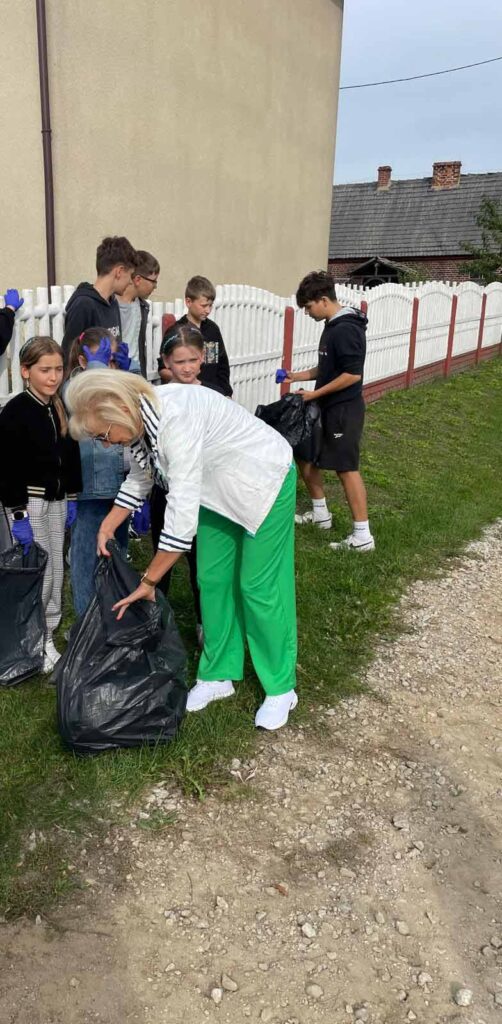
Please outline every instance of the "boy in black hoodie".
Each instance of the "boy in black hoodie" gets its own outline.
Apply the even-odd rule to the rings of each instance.
[[[133,273],[138,265],[136,252],[125,236],[105,237],[97,249],[96,258],[97,279],[93,285],[86,282],[79,284],[67,303],[65,311],[65,331],[62,344],[65,365],[67,364],[70,346],[74,339],[89,327],[106,327],[121,341],[121,328],[120,313],[116,295],[121,295],[131,283]]]
[[[287,380],[292,381],[316,380],[315,390],[299,392],[305,401],[316,400],[321,408],[322,439],[320,452],[315,464],[297,457],[299,468],[312,500],[312,511],[295,517],[298,524],[313,523],[323,530],[331,528],[332,518],[326,504],[321,468],[335,470],[341,482],[353,517],[353,531],[344,541],[330,544],[333,551],[342,548],[366,552],[373,550],[375,543],[369,529],[366,492],[359,470],[359,450],[364,421],[365,407],[362,392],[364,363],[366,351],[366,317],[357,309],[342,306],[337,300],[333,279],[325,270],[309,273],[301,282],[296,293],[297,305],[316,321],[325,320],[325,326],[320,339],[318,364],[308,370],[288,373]]]
[[[216,289],[210,280],[197,274],[188,281],[185,290],[185,303],[188,311],[176,322],[176,326],[191,325],[199,330],[204,340],[204,357],[199,378],[202,384],[220,392],[227,397],[232,397],[233,391],[230,381],[230,370],[228,356],[218,324],[209,318],[216,296]],[[171,374],[164,364],[162,355],[159,355],[158,362],[159,375],[162,383],[168,383],[171,379]],[[173,329],[169,328],[162,341],[162,345]]]

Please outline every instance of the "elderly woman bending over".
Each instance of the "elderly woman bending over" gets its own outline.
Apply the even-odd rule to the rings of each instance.
[[[187,711],[198,711],[213,701],[233,696],[233,681],[243,679],[245,641],[266,696],[254,719],[257,726],[273,730],[286,724],[290,710],[295,707],[296,625],[294,573],[294,522],[296,477],[290,445],[276,432],[239,405],[211,390],[172,383],[155,389],[138,375],[97,370],[73,380],[65,395],[71,415],[70,430],[75,440],[93,436],[105,444],[131,445],[131,469],[98,533],[98,554],[107,555],[106,543],[129,514],[140,507],[155,481],[168,492],[164,524],[158,550],[136,590],[116,605],[119,619],[129,604],[140,599],[154,600],[156,584],[190,546],[197,531],[197,571],[201,594],[204,646],[199,665],[199,677],[188,698]]]

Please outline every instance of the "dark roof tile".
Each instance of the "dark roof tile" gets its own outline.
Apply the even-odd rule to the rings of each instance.
[[[483,197],[502,202],[502,172],[481,174],[461,175],[459,187],[433,191],[430,178],[393,181],[388,189],[378,190],[375,182],[334,185],[333,191],[329,253],[329,259],[364,258],[379,253],[388,258],[404,258],[439,255],[458,255],[463,253],[462,241],[480,242],[480,233],[476,220]]]

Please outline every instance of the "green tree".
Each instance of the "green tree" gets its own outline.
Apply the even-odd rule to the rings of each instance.
[[[481,203],[476,222],[481,231],[481,243],[478,247],[470,243],[463,243],[463,247],[472,257],[465,265],[465,269],[471,276],[485,285],[495,281],[502,281],[502,204],[484,197]]]

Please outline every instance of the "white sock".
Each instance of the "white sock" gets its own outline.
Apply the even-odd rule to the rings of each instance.
[[[369,528],[369,521],[353,521],[353,534],[359,542],[362,542],[371,539],[371,534]]]
[[[321,499],[312,499],[313,517],[315,519],[327,519],[329,515],[325,497]]]

